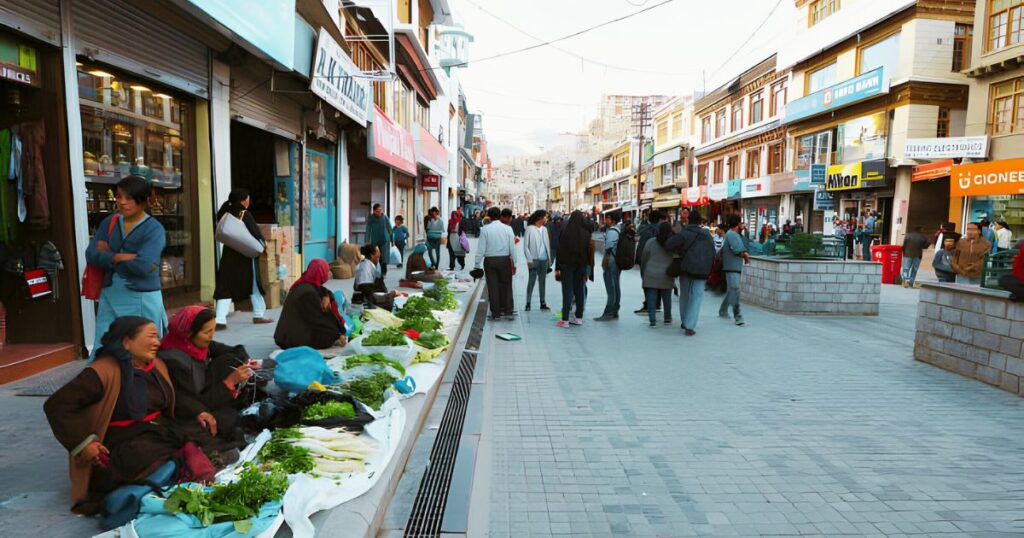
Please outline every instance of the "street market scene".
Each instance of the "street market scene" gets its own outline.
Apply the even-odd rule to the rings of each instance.
[[[1024,536],[1024,31],[1024,0],[244,0],[2,0],[0,21],[0,437],[0,537],[131,538],[694,536]]]

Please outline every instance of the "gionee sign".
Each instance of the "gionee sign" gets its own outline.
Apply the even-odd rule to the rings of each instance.
[[[950,186],[951,197],[1002,195],[1024,194],[1024,159],[1009,159],[960,165],[952,167]]]

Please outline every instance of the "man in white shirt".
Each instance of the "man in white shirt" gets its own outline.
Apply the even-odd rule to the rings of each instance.
[[[546,293],[546,280],[552,257],[552,252],[549,235],[546,225],[548,218],[547,212],[543,210],[536,210],[527,220],[524,241],[524,252],[529,270],[529,276],[527,290],[527,298],[524,310],[531,311],[531,305],[532,293],[535,283],[539,279],[540,310],[545,311],[550,310],[545,301]]]
[[[515,238],[511,227],[500,222],[501,210],[495,206],[486,210],[490,222],[481,228],[474,267],[478,269],[482,268],[487,282],[487,287],[492,319],[497,320],[513,317],[512,283],[514,260]]]
[[[1000,220],[996,222],[995,227],[995,251],[1004,251],[1012,249],[1012,233],[1005,221]]]

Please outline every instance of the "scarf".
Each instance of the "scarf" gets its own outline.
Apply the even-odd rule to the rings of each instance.
[[[346,326],[344,319],[340,313],[335,295],[323,286],[330,277],[330,271],[328,263],[322,259],[318,258],[312,260],[303,274],[293,284],[290,289],[294,289],[298,285],[302,283],[307,283],[313,285],[316,289],[325,289],[330,300],[331,308],[332,313],[339,323],[343,332]]]
[[[138,421],[147,415],[148,400],[147,373],[152,367],[152,363],[144,370],[138,369],[133,366],[133,357],[123,346],[123,339],[131,336],[140,327],[154,322],[138,316],[124,316],[116,319],[101,339],[101,346],[96,353],[96,357],[111,357],[117,361],[121,371],[121,385],[120,394],[116,403],[113,416],[120,417],[127,417]]]
[[[457,233],[459,224],[461,220],[461,213],[457,210],[451,212],[451,217],[448,223],[448,233]]]
[[[208,349],[195,346],[191,340],[191,327],[197,315],[207,308],[199,305],[192,305],[179,310],[170,320],[168,330],[161,342],[161,348],[181,350],[196,360],[203,361],[208,357]]]

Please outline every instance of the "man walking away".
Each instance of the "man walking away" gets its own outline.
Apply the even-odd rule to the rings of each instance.
[[[496,207],[492,207],[487,210],[487,217],[491,220],[481,230],[474,267],[478,269],[483,268],[486,281],[492,321],[512,317],[512,274],[514,246],[514,237],[510,228],[500,221],[501,211]]]
[[[637,263],[639,264],[642,259],[644,249],[649,240],[655,237],[658,233],[660,223],[668,221],[668,215],[662,210],[653,210],[648,215],[648,221],[642,224],[637,231],[638,240],[637,247]],[[642,307],[634,312],[640,316],[648,312],[647,293],[647,289],[644,288],[645,293]],[[656,309],[661,310],[661,304],[656,304]]]
[[[555,278],[561,281],[562,293],[562,306],[561,317],[556,326],[566,328],[572,325],[582,325],[586,293],[586,284],[590,267],[593,262],[593,255],[590,224],[581,211],[574,211],[567,220],[567,224],[559,239],[559,250],[557,254],[557,266]],[[575,315],[571,314],[575,305]]]
[[[439,267],[441,240],[444,234],[445,228],[444,223],[439,216],[440,212],[438,208],[433,207],[428,210],[428,218],[425,224],[426,230],[426,240],[429,259],[434,267]]]
[[[684,227],[666,243],[666,249],[679,255],[679,291],[681,327],[688,337],[696,334],[695,330],[699,317],[706,281],[711,272],[715,256],[714,243],[709,232],[701,227],[702,217],[699,212],[694,211],[689,214],[688,225]]]
[[[749,263],[749,254],[741,236],[742,220],[738,215],[729,215],[726,219],[727,230],[722,248],[722,270],[725,275],[727,293],[720,306],[719,317],[729,318],[729,307],[732,306],[734,323],[739,326],[745,325],[740,310],[739,301],[740,297],[741,275],[744,264]]]
[[[664,321],[665,325],[671,325],[672,321],[671,303],[674,280],[668,273],[668,269],[673,260],[673,254],[663,247],[672,236],[672,226],[667,222],[662,222],[658,224],[656,236],[648,240],[644,247],[640,265],[643,285],[645,291],[650,327],[656,327],[656,311],[658,305],[663,304],[664,308]]]
[[[515,237],[520,238],[524,238],[526,231],[526,229],[523,218],[520,216],[515,216],[515,218],[511,221],[510,225],[514,233]]]
[[[547,273],[549,269],[552,250],[546,225],[547,219],[547,212],[543,210],[538,210],[529,217],[524,240],[524,251],[529,271],[525,311],[530,311],[533,287],[539,278],[539,285],[540,310],[545,311],[550,310],[545,301]]]
[[[615,259],[615,254],[621,234],[621,212],[613,211],[605,214],[605,223],[606,227],[604,249],[604,254],[602,262],[603,276],[607,297],[606,306],[602,315],[594,320],[600,322],[613,320],[618,318],[621,297],[620,280],[621,273]]]
[[[915,226],[911,232],[906,235],[902,248],[903,259],[902,264],[902,271],[903,287],[907,288],[915,285],[916,276],[922,260],[923,252],[930,244],[928,240],[923,234],[923,226]]]

